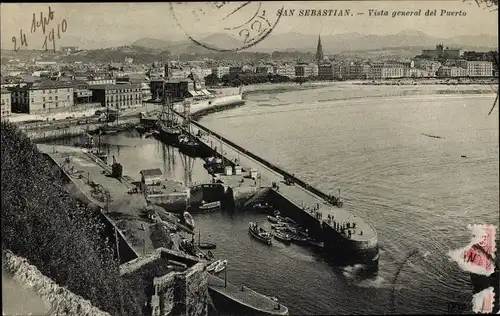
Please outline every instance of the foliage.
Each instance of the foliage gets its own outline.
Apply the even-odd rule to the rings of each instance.
[[[240,73],[238,74],[234,74],[224,75],[222,78],[222,82],[227,86],[236,86],[252,84],[266,83],[268,82],[272,83],[276,83],[289,82],[290,78],[288,77],[274,74],[260,73]]]
[[[140,315],[141,307],[129,290],[130,285],[120,277],[118,264],[113,257],[113,252],[103,238],[103,228],[95,213],[89,209],[82,207],[64,190],[64,185],[58,174],[49,165],[33,143],[12,123],[1,122],[1,183],[2,249],[9,249],[16,254],[26,258],[44,274],[71,291],[91,301],[94,306],[113,315]]]
[[[150,226],[150,238],[152,242],[154,248],[163,248],[172,249],[173,245],[173,241],[165,227],[162,225],[158,223],[154,224],[155,225]]]

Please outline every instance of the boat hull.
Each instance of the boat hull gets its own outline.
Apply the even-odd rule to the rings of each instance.
[[[249,234],[256,239],[261,242],[268,245],[271,245],[271,238],[266,238],[262,236],[257,232],[255,230],[251,225],[249,228]]]

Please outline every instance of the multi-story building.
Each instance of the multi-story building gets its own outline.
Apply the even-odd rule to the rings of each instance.
[[[312,67],[308,64],[304,64],[300,63],[296,65],[295,66],[295,76],[298,77],[309,77],[313,76],[313,71]]]
[[[0,114],[1,119],[3,119],[11,115],[11,92],[5,89],[1,89],[1,98],[0,102],[1,106],[1,116]]]
[[[460,77],[465,77],[469,74],[468,73],[467,69],[461,67],[449,66],[442,66],[438,69],[437,73],[437,77],[443,78]]]
[[[101,103],[101,106],[114,110],[119,111],[125,108],[133,107],[142,105],[142,88],[140,84],[110,84],[106,85],[94,85],[89,87],[92,92],[94,101]]]
[[[456,63],[457,66],[467,69],[467,76],[472,77],[492,77],[493,75],[493,63],[488,61],[476,61],[458,60]]]
[[[242,71],[245,72],[256,72],[256,67],[253,67],[255,66],[248,64],[246,64],[242,66]]]
[[[291,64],[280,64],[273,69],[275,73],[279,75],[284,76],[291,78],[295,78],[295,65]]]
[[[87,82],[79,80],[74,80],[70,82],[73,86],[74,90],[74,104],[77,105],[88,104],[92,103],[92,92],[89,88],[90,86]]]
[[[101,78],[90,78],[86,80],[87,82],[90,86],[97,85],[112,85],[116,84],[116,79],[110,78],[103,78],[99,77]]]
[[[382,79],[399,78],[403,78],[405,75],[405,70],[404,66],[398,63],[375,63],[371,65],[370,78],[375,79]]]
[[[352,79],[366,79],[369,77],[370,71],[370,64],[354,63],[350,65],[350,74]]]
[[[431,72],[432,72],[436,73],[439,68],[441,65],[441,63],[437,61],[433,61],[424,59],[415,59],[414,62],[414,67],[417,68]]]
[[[26,113],[30,114],[48,112],[54,109],[70,107],[74,105],[74,90],[72,85],[68,83],[55,81],[46,80],[44,81],[36,81],[21,87],[10,88],[12,95],[12,111],[19,113]]]
[[[311,63],[308,65],[311,72],[311,76],[317,77],[319,73],[319,69],[318,65],[314,63]]]
[[[435,77],[437,71],[429,71],[424,69],[416,68],[404,68],[404,77],[413,78],[428,78]]]
[[[320,79],[332,80],[334,77],[334,67],[332,63],[321,63],[320,65],[319,63],[319,68],[318,75]]]
[[[195,91],[195,85],[193,80],[187,78],[185,79],[171,79],[166,81],[162,79],[157,80],[153,80],[149,83],[151,91],[151,98],[156,101],[161,101],[163,98],[163,88],[168,95],[172,96],[174,100],[181,100],[187,97],[192,97],[190,91]],[[197,95],[195,92],[195,96]]]
[[[230,67],[228,66],[219,66],[212,69],[212,73],[217,76],[217,78],[221,79],[224,75],[228,75],[230,72]]]

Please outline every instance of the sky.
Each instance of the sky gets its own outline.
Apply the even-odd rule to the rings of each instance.
[[[14,44],[11,38],[16,37],[16,44],[21,45],[20,30],[25,34],[29,49],[41,49],[46,36],[54,27],[56,47],[74,45],[89,49],[126,45],[144,37],[168,40],[187,40],[186,32],[194,38],[200,38],[212,33],[230,33],[234,36],[239,35],[233,31],[226,31],[224,27],[235,27],[249,20],[256,12],[260,16],[265,9],[265,15],[272,25],[277,19],[277,10],[281,8],[297,10],[294,16],[282,16],[272,33],[298,32],[304,34],[334,34],[355,33],[380,35],[397,33],[407,30],[414,30],[423,32],[433,36],[445,38],[460,35],[484,35],[498,36],[498,11],[491,12],[484,2],[479,8],[474,0],[414,1],[400,0],[398,1],[287,1],[265,2],[252,2],[228,18],[222,18],[246,2],[230,2],[217,9],[214,4],[200,3],[173,3],[173,11],[168,3],[42,3],[0,3],[1,45],[2,49],[12,49]],[[301,9],[341,10],[350,9],[353,16],[297,16]],[[54,13],[53,18],[47,25],[45,35],[40,28],[33,33],[30,32],[34,13],[38,22],[41,11],[46,18],[49,14],[49,5]],[[391,17],[392,11],[415,11],[421,9],[421,16],[407,16]],[[466,16],[440,16],[441,10],[466,12]],[[369,9],[384,10],[388,11],[389,16],[369,16]],[[437,16],[423,16],[427,9],[437,10]],[[196,13],[201,17],[199,22],[194,18]],[[67,28],[62,33],[63,22]],[[271,36],[265,40],[272,40]],[[59,25],[59,37],[57,33]]]

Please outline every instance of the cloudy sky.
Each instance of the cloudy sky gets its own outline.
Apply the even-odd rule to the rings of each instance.
[[[173,12],[168,3],[59,3],[49,4],[23,3],[1,4],[1,47],[7,49],[13,49],[12,37],[16,37],[19,44],[20,31],[25,31],[29,49],[41,49],[46,36],[53,27],[56,34],[56,46],[75,45],[85,48],[93,48],[126,45],[142,37],[172,40],[186,40],[185,31],[195,38],[214,32],[219,33],[228,33],[224,28],[238,25],[252,19],[255,14],[260,15],[264,13],[272,25],[276,18],[278,9],[282,7],[288,10],[295,9],[295,16],[282,16],[272,33],[298,32],[305,34],[340,34],[354,32],[364,34],[393,34],[408,30],[416,30],[438,37],[451,37],[457,35],[477,35],[481,34],[498,36],[498,11],[491,12],[483,5],[479,8],[474,0],[412,1],[352,1],[262,2],[259,8],[259,2],[250,3],[228,18],[222,19],[245,2],[231,2],[220,8],[208,3],[173,3]],[[354,15],[313,17],[297,16],[300,9],[344,10],[349,8]],[[46,27],[46,35],[40,30],[30,33],[34,12],[38,21],[41,13],[47,18],[50,6],[54,12],[53,19]],[[393,11],[413,11],[421,9],[421,16],[407,16],[391,17]],[[390,16],[369,16],[369,9],[387,10]],[[441,16],[442,10],[465,12],[466,16]],[[65,19],[67,28],[64,33],[60,30],[60,39],[57,35],[57,28],[61,26]],[[437,10],[437,16],[424,16],[426,9]]]

